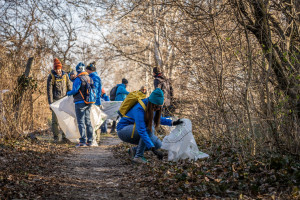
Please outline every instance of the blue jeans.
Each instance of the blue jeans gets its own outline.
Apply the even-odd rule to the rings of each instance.
[[[101,133],[107,133],[107,121],[106,119],[100,127],[101,131]]]
[[[93,141],[93,128],[91,123],[90,116],[91,104],[79,103],[80,104],[75,104],[75,108],[76,116],[78,127],[80,134],[80,143],[86,143],[86,136],[87,138],[87,142],[90,143]]]
[[[123,141],[128,143],[137,145],[138,146],[133,148],[136,150],[136,154],[135,157],[143,157],[145,149],[146,150],[150,150],[148,149],[147,149],[145,144],[141,138],[137,131],[137,129],[135,129],[133,138],[131,138],[133,127],[133,125],[129,125],[118,131],[118,137]],[[154,134],[155,129],[152,126],[152,132],[148,131],[149,136],[155,147],[157,149],[161,148],[162,144],[161,140],[155,135]]]

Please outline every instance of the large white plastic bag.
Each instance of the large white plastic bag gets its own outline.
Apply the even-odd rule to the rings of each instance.
[[[71,96],[69,97],[65,97],[51,104],[50,106],[55,113],[58,119],[58,122],[60,127],[70,141],[75,143],[79,142],[80,134],[78,128],[75,111],[75,105],[73,102],[73,97]],[[102,112],[101,112],[100,108],[94,105],[93,104],[91,110],[90,115],[91,121],[93,128],[93,136],[94,140],[93,141],[92,146],[98,146],[97,142],[96,141],[96,135],[95,130],[97,130],[101,125],[106,118],[106,115]]]
[[[169,135],[165,136],[162,142],[162,149],[168,150],[168,160],[171,161],[177,161],[181,159],[186,159],[195,160],[200,159],[207,158],[210,156],[209,155],[200,151],[199,150],[193,135],[192,132],[192,124],[190,120],[188,119],[182,119],[183,123],[181,124],[176,126],[176,127]]]
[[[63,111],[70,115],[74,118],[76,118],[75,105],[75,103],[73,101],[73,97],[71,96],[68,98],[63,98],[63,102],[62,100],[59,104],[59,111]]]
[[[101,110],[107,115],[107,119],[116,120],[118,116],[118,113],[117,113],[119,109],[121,104],[122,104],[122,101],[101,101],[101,103],[103,107]]]

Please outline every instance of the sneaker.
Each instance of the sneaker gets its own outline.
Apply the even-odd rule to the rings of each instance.
[[[92,143],[86,143],[86,146],[90,147],[91,145],[92,147]]]
[[[74,147],[85,147],[88,146],[84,143],[79,143]]]
[[[128,153],[131,158],[135,158],[134,157],[136,153],[136,151],[133,147],[128,149]]]
[[[134,162],[142,164],[147,164],[148,162],[146,158],[142,157],[137,157],[136,159],[136,156],[133,160]]]

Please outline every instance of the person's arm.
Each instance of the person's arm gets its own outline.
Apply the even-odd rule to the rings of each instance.
[[[172,126],[172,120],[164,117],[161,117],[160,122],[161,126],[162,125]]]
[[[126,89],[125,87],[118,87],[117,92],[117,94],[124,94],[128,95],[129,93]]]
[[[151,149],[151,147],[155,147],[148,134],[146,126],[144,119],[145,112],[143,108],[141,107],[139,107],[134,114],[134,118],[136,125],[136,127],[135,127],[143,141],[148,149]]]
[[[96,101],[95,105],[101,105],[101,99],[100,101],[101,97],[101,86],[100,77],[99,79],[96,75],[93,80],[95,89],[96,89]]]
[[[81,81],[80,78],[76,78],[73,83],[73,87],[71,91],[68,91],[67,94],[69,96],[77,94],[81,85]]]
[[[52,76],[50,73],[47,80],[47,94],[49,106],[52,102],[53,104],[53,89],[52,80]]]
[[[101,100],[102,88],[102,84],[100,76],[99,79],[99,88],[98,95],[100,106],[101,104]]]
[[[67,83],[66,82],[67,86],[67,91],[71,91],[72,90],[71,83],[70,78],[69,80],[68,74],[65,74],[66,77],[67,75],[66,79]]]

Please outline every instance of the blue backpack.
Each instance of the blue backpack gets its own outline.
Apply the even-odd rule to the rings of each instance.
[[[90,77],[86,76],[79,76],[82,82],[82,86],[79,90],[81,96],[86,104],[91,104],[96,102],[96,88],[95,88],[93,80]]]

